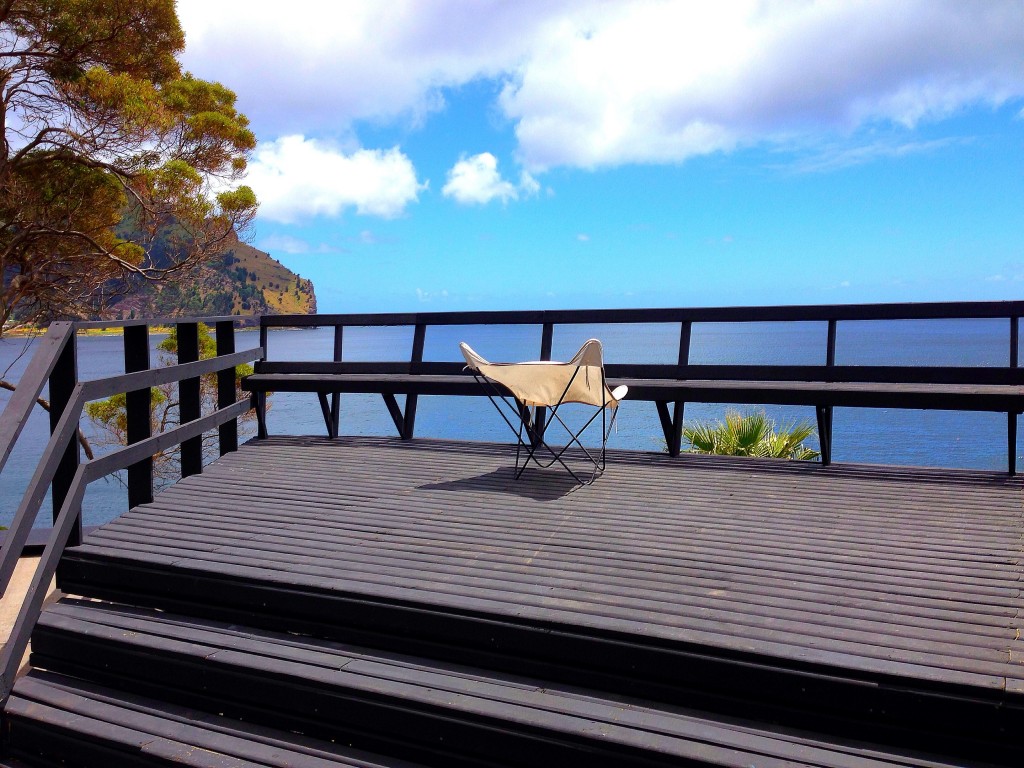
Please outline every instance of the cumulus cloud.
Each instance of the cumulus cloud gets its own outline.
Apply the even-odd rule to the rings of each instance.
[[[497,198],[503,202],[533,195],[539,191],[540,185],[528,172],[522,172],[518,186],[503,178],[497,168],[498,162],[494,155],[487,151],[458,161],[448,173],[447,182],[442,190],[443,195],[464,204],[485,204]]]
[[[452,2],[445,0],[300,0],[283,11],[280,3],[267,0],[178,0],[177,9],[188,41],[182,62],[198,76],[220,80],[238,92],[240,108],[253,120],[258,132],[276,135],[289,132],[339,131],[354,120],[403,117],[418,120],[444,106],[443,89],[487,77],[502,77],[523,59],[525,47],[550,17],[572,7],[574,0],[518,0],[512,3]]]
[[[336,217],[347,208],[354,208],[357,213],[387,217],[399,216],[408,204],[418,199],[418,193],[426,186],[418,182],[413,164],[397,147],[387,150],[358,149],[348,154],[326,143],[297,134],[260,144],[250,165],[246,181],[254,190],[261,203],[261,216],[286,224],[314,216]]]
[[[671,162],[764,141],[789,144],[809,134],[844,133],[881,120],[910,127],[923,120],[945,117],[968,104],[996,105],[1024,95],[1024,6],[1018,3],[902,2],[898,4],[870,1],[855,3],[610,4],[585,22],[550,30],[548,39],[521,67],[502,93],[502,108],[514,120],[524,162],[538,168],[562,165],[593,167],[630,162]]]
[[[221,80],[239,91],[239,103],[262,132],[345,130],[358,120],[426,119],[444,105],[445,90],[487,77],[503,85],[497,107],[514,126],[521,163],[534,172],[557,166],[597,167],[628,163],[662,163],[764,142],[791,147],[810,137],[843,135],[881,122],[910,128],[974,105],[998,106],[1024,97],[1024,4],[1010,0],[966,3],[961,0],[864,0],[844,3],[780,2],[679,3],[648,0],[524,0],[512,4],[353,0],[342,4],[321,0],[292,5],[286,15],[261,2],[178,0],[189,43],[184,62],[200,75]]]

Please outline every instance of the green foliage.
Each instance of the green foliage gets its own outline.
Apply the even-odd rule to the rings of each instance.
[[[86,415],[99,429],[103,436],[96,442],[120,445],[127,443],[127,427],[126,394],[117,394],[107,399],[88,403],[85,408]],[[170,384],[151,389],[150,421],[152,434],[158,434],[179,424],[178,385]],[[200,377],[201,412],[209,413],[217,409],[218,387],[217,374],[207,374]],[[167,452],[154,456],[157,479],[162,482],[171,481],[176,475],[176,447]],[[177,329],[173,328],[168,336],[158,346],[160,364],[165,366],[176,365],[178,346]],[[198,327],[198,336],[200,360],[216,356],[216,341],[208,326],[201,323]],[[254,372],[251,365],[240,365],[235,368],[235,397],[239,400],[249,396],[240,390],[241,378]],[[216,451],[216,440],[208,435],[203,437],[203,451],[211,457]],[[253,418],[247,413],[240,421],[243,425]]]
[[[209,327],[203,323],[197,325],[198,331],[199,359],[208,359],[216,356],[216,340]],[[166,338],[158,345],[158,349],[176,357],[178,349],[177,327],[173,327]],[[253,373],[253,366],[248,364],[236,366],[236,380]],[[215,375],[209,375],[211,382],[215,382]],[[174,361],[168,358],[167,363],[170,364]]]
[[[812,460],[818,458],[819,452],[805,446],[804,442],[816,432],[810,424],[804,423],[789,425],[777,431],[774,422],[763,412],[744,414],[731,410],[726,413],[725,422],[703,423],[684,427],[683,435],[690,445],[689,452],[708,454],[803,460]]]
[[[0,4],[0,94],[4,116],[0,158],[0,332],[13,318],[23,322],[94,313],[141,282],[187,274],[183,270],[237,243],[236,233],[250,222],[256,210],[256,197],[248,187],[216,192],[212,184],[239,180],[256,141],[245,117],[235,109],[235,94],[221,84],[203,81],[181,71],[177,58],[185,42],[172,0],[13,0]]]

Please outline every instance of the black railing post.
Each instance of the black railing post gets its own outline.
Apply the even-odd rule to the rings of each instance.
[[[408,394],[406,397],[403,434],[401,439],[406,440],[412,439],[414,435],[416,411],[418,396],[414,394]],[[418,364],[422,362],[425,342],[426,325],[422,322],[417,322],[414,329],[413,344],[411,358],[411,370],[415,370]]]
[[[77,357],[77,337],[72,333],[60,354],[49,377],[49,387],[50,405],[49,417],[51,433],[55,430],[78,382]],[[71,439],[60,461],[51,485],[51,494],[54,523],[70,491],[80,464],[80,451],[78,439]],[[68,546],[75,546],[81,543],[81,516],[79,512],[68,539]]]
[[[224,408],[236,402],[236,377],[235,368],[231,367],[217,372],[217,404],[218,410]],[[218,321],[215,326],[216,350],[218,356],[235,353],[234,321]],[[236,419],[221,424],[218,431],[219,452],[221,456],[238,450],[238,432]]]
[[[129,445],[151,437],[152,432],[151,401],[151,388],[147,388],[126,392],[126,440]],[[149,327],[145,325],[125,326],[123,337],[125,372],[130,373],[149,369],[151,364],[150,358]],[[128,500],[129,509],[153,501],[153,457],[148,457],[127,468]]]
[[[182,424],[201,418],[201,386],[199,376],[179,381],[179,420]],[[178,363],[187,363],[199,360],[198,323],[177,323]],[[202,473],[202,435],[182,441],[180,453],[181,473],[183,478]]]
[[[671,421],[671,435],[667,437],[669,456],[676,456],[680,455],[685,406],[685,401],[675,400],[673,406],[673,413]],[[692,321],[681,321],[677,363],[677,377],[681,379],[686,377],[686,372],[689,362],[689,355],[691,343]],[[659,417],[661,417],[664,430],[664,413],[659,408]]]
[[[329,434],[331,438],[337,437],[340,426],[340,408],[341,396],[339,392],[333,392],[330,407],[330,421]],[[336,362],[341,362],[343,358],[343,325],[336,325],[334,329],[333,352],[333,360]]]
[[[257,437],[264,440],[268,435],[266,421],[266,392],[258,392],[253,394],[252,403],[256,411],[258,424],[257,427]],[[259,322],[259,344],[262,350],[262,355],[260,360],[266,360],[269,352],[268,342],[269,338],[269,327],[265,324],[266,317],[261,315]]]
[[[816,411],[821,461],[822,465],[827,467],[831,462],[832,442],[833,406],[817,406]],[[827,328],[826,368],[834,368],[836,355],[837,319],[829,318]],[[828,380],[832,380],[830,375]]]
[[[1007,418],[1008,466],[1008,472],[1011,477],[1016,474],[1017,426],[1018,412],[1008,412]],[[1019,316],[1010,316],[1010,368],[1019,368]]]

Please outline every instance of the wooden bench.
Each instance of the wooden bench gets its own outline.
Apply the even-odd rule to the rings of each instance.
[[[287,325],[327,325],[335,327],[335,361],[322,362],[259,361],[242,386],[254,394],[261,437],[266,435],[265,396],[268,391],[317,393],[329,436],[337,436],[341,393],[376,393],[382,395],[399,435],[405,440],[414,436],[417,399],[420,395],[485,395],[461,362],[431,362],[422,360],[427,327],[439,325],[539,324],[543,328],[539,359],[550,359],[555,324],[680,322],[679,361],[675,364],[605,364],[610,386],[628,385],[627,400],[654,402],[670,455],[680,453],[685,402],[814,406],[823,465],[831,462],[833,408],[856,407],[1006,412],[1008,472],[1016,471],[1017,415],[1024,411],[1024,369],[1017,367],[1018,313],[1024,310],[1024,301],[963,304],[852,305],[821,307],[778,307],[739,309],[559,311],[555,312],[434,313],[408,315],[267,316],[261,319],[261,345],[267,349],[267,329]],[[1009,366],[852,366],[835,364],[836,323],[841,319],[975,318],[1004,316],[1010,320]],[[704,365],[688,363],[692,322],[751,322],[779,320],[824,320],[828,326],[824,365]],[[356,325],[411,325],[415,329],[409,362],[344,362],[341,357],[343,327]],[[538,428],[543,429],[544,409],[538,412]],[[395,397],[407,396],[404,412]]]

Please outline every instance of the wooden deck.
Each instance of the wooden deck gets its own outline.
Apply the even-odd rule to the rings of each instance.
[[[607,474],[592,487],[576,489],[565,473],[533,471],[517,482],[511,479],[508,446],[358,439],[275,438],[251,444],[93,534],[81,551],[319,588],[442,605],[451,608],[618,631],[788,659],[1024,693],[1024,615],[1022,597],[1024,514],[1020,481],[957,472],[858,467],[829,467],[687,457],[680,459],[624,453],[611,456]]]
[[[742,460],[613,452],[606,474],[590,487],[578,488],[562,472],[537,470],[512,480],[510,447],[429,440],[278,437],[250,443],[93,533],[64,557],[61,586],[75,593],[226,622],[222,628],[193,627],[200,657],[217,643],[196,638],[244,624],[438,658],[710,712],[717,718],[742,718],[849,739],[877,738],[886,745],[1013,764],[1024,710],[1023,483],[1000,474]],[[39,648],[46,659],[48,631],[56,633],[85,608],[65,605],[44,615]],[[91,619],[98,625],[149,632],[125,619]]]

